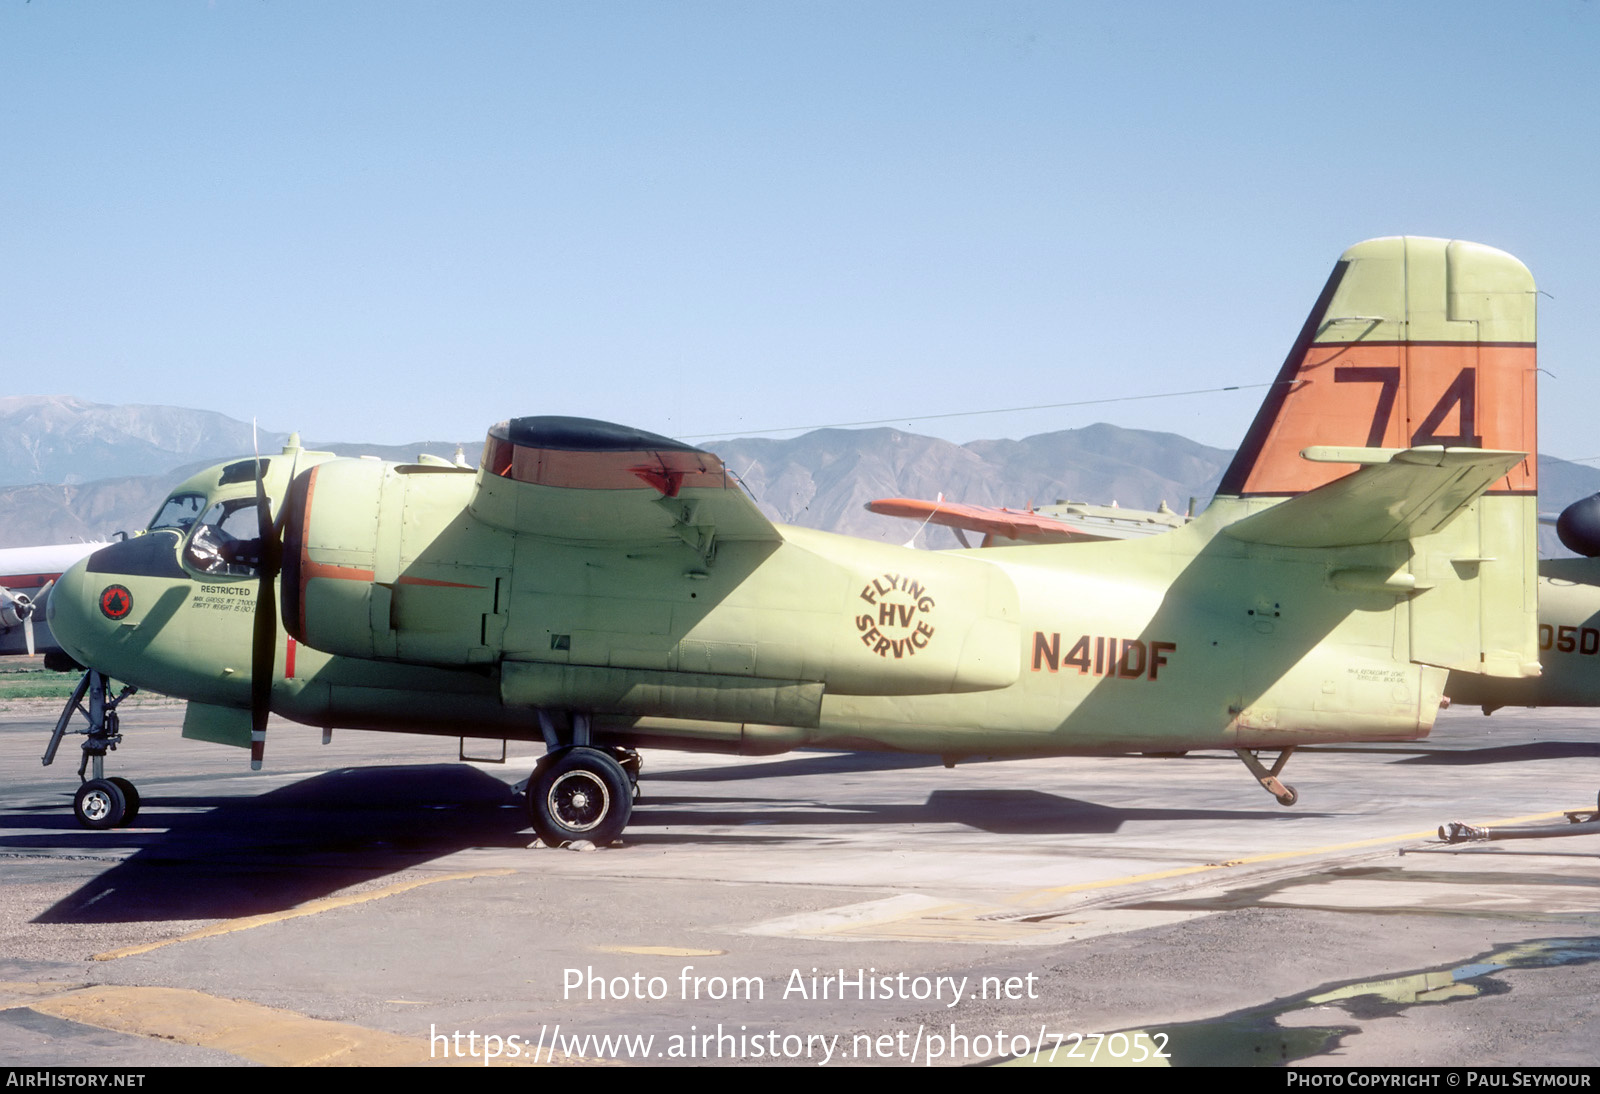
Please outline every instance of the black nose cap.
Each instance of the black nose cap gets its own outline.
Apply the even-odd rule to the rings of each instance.
[[[1600,556],[1600,492],[1567,507],[1559,516],[1556,527],[1559,539],[1568,549],[1586,557]]]

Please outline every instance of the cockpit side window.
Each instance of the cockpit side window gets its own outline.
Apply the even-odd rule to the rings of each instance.
[[[261,545],[256,503],[252,497],[217,502],[208,509],[191,536],[184,553],[185,563],[203,573],[221,576],[257,576],[261,562]]]
[[[197,494],[179,494],[168,498],[150,524],[148,530],[152,532],[167,529],[175,529],[184,534],[196,522],[205,503],[204,495]]]

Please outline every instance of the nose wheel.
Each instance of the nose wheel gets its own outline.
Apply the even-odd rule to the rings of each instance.
[[[94,779],[83,783],[74,797],[74,810],[77,820],[83,827],[94,830],[104,830],[131,824],[138,814],[141,798],[132,783],[124,778],[113,777],[108,779]]]
[[[130,685],[112,697],[108,678],[92,668],[84,674],[60,715],[42,760],[45,766],[52,764],[63,737],[69,732],[84,735],[83,756],[78,769],[81,785],[74,797],[74,813],[79,823],[87,829],[102,830],[131,824],[138,814],[142,798],[133,783],[124,778],[104,776],[105,753],[115,750],[121,739],[116,706],[137,689]],[[81,728],[73,727],[76,715],[82,715],[88,725]]]

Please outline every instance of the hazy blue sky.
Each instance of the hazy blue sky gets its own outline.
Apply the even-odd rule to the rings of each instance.
[[[353,3],[238,0],[132,3],[0,0],[0,390],[212,408],[274,428],[381,442],[478,438],[498,418],[538,413],[585,414],[684,437],[1251,384],[1270,379],[1339,251],[1364,237],[1405,233],[1468,237],[1518,254],[1550,295],[1541,304],[1542,448],[1567,457],[1600,456],[1600,276],[1595,267],[1600,98],[1600,3],[1467,3]],[[1261,396],[1252,390],[909,424],[956,440],[1037,433],[1107,420],[1234,446]]]

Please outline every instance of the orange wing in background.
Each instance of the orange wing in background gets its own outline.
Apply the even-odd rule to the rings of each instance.
[[[1096,540],[1104,537],[1077,531],[1055,518],[1024,510],[917,499],[890,498],[871,501],[865,506],[870,512],[899,517],[1026,542],[1047,543]]]

